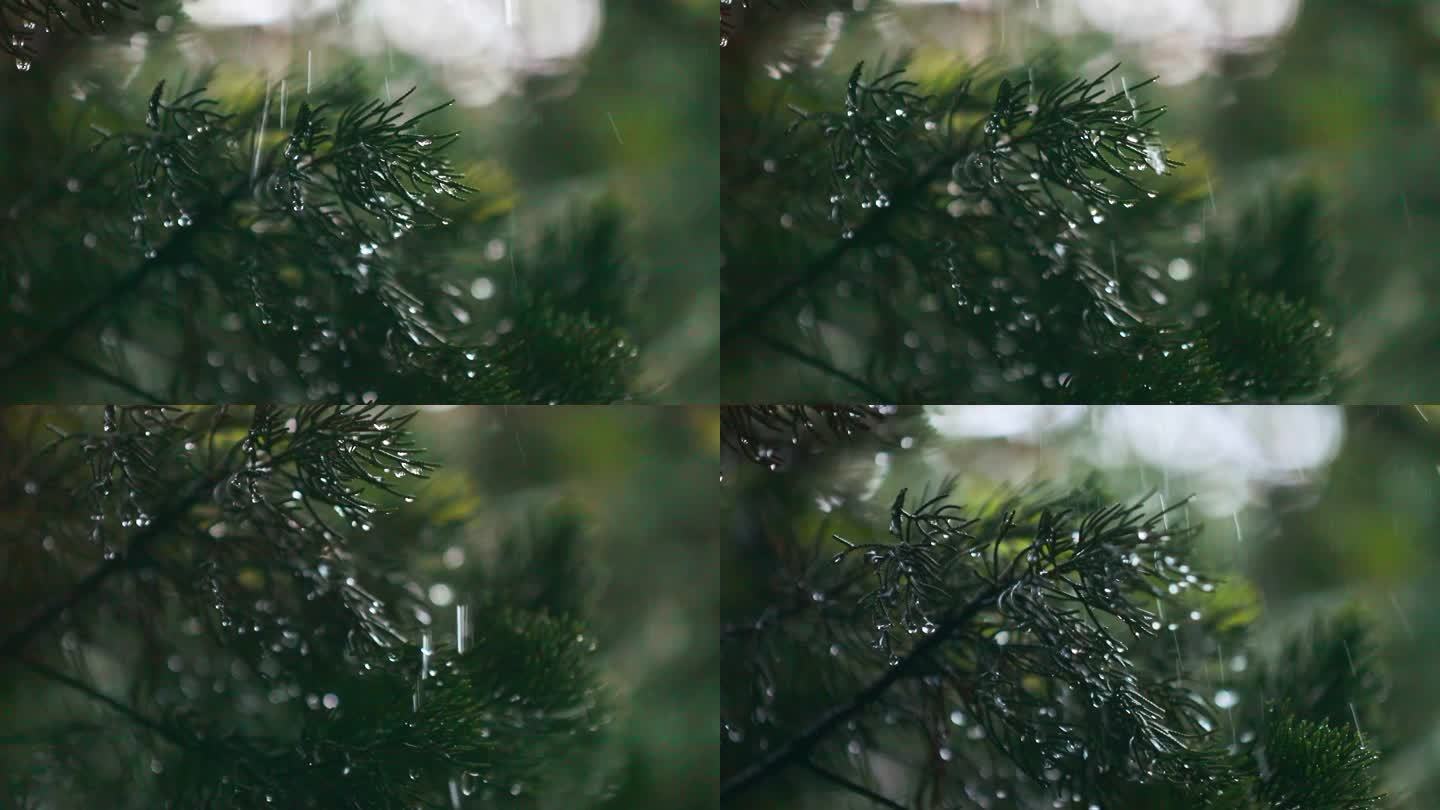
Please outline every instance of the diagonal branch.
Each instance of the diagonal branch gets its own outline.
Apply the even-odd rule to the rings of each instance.
[[[55,351],[62,350],[78,331],[108,308],[138,292],[156,271],[173,264],[185,255],[200,230],[199,221],[208,221],[210,213],[219,216],[248,189],[249,185],[241,184],[230,190],[204,215],[196,217],[196,225],[182,230],[151,257],[144,259],[122,278],[67,317],[41,337],[9,357],[0,367],[0,375],[6,375],[28,366]]]
[[[849,385],[877,402],[890,400],[895,398],[879,390],[863,380],[818,357],[814,356],[764,334],[759,334],[754,337],[762,346],[816,369]]]
[[[894,810],[908,810],[905,806],[886,797],[864,786],[820,766],[807,759],[802,765],[807,769],[821,778],[870,800],[875,803]]]
[[[939,625],[934,633],[924,638],[899,662],[845,703],[826,712],[803,731],[722,783],[721,796],[723,801],[769,778],[787,767],[806,761],[813,750],[832,731],[879,700],[891,686],[918,673],[924,660],[997,598],[1003,590],[997,585],[991,585],[975,596],[959,610]]]
[[[912,183],[894,195],[892,205],[877,211],[854,232],[853,238],[836,241],[826,252],[815,259],[806,269],[776,290],[763,302],[730,320],[722,326],[722,339],[743,339],[748,336],[750,330],[796,293],[809,287],[832,270],[853,247],[865,241],[865,237],[882,232],[886,225],[912,196],[918,196],[937,178],[949,163],[938,159],[922,169]]]
[[[111,697],[78,679],[36,661],[22,658],[22,664],[36,673],[78,692],[102,704],[136,724],[145,728],[181,748],[191,747],[192,742],[181,732],[149,718],[127,705]]]
[[[81,580],[63,597],[48,605],[19,628],[0,640],[0,658],[12,657],[21,652],[26,645],[65,613],[93,594],[116,573],[133,567],[147,545],[166,531],[204,497],[219,481],[220,477],[209,477],[193,483],[170,508],[156,517],[146,528],[135,534],[123,555],[105,562]]]

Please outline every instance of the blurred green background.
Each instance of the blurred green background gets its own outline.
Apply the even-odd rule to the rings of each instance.
[[[1355,714],[1365,736],[1382,754],[1383,787],[1394,796],[1386,808],[1433,808],[1440,797],[1440,687],[1433,674],[1440,665],[1440,605],[1433,585],[1440,568],[1440,406],[1392,406],[985,407],[947,406],[906,409],[870,433],[846,442],[828,442],[817,455],[804,454],[777,473],[727,458],[729,514],[724,560],[723,622],[745,622],[762,611],[776,553],[827,564],[832,542],[813,552],[809,543],[830,533],[866,537],[883,531],[891,502],[903,486],[912,497],[948,476],[959,476],[953,502],[977,507],[998,492],[1044,483],[1055,493],[1092,481],[1116,501],[1145,501],[1154,512],[1193,496],[1171,519],[1203,527],[1196,555],[1200,568],[1223,583],[1217,594],[1233,612],[1224,621],[1248,621],[1253,649],[1269,656],[1297,632],[1343,609],[1357,608],[1371,623],[1388,687]],[[839,794],[813,779],[798,778],[768,806],[835,807]],[[1203,692],[1221,684],[1207,662],[1191,683]],[[727,658],[726,689],[741,669]],[[757,542],[783,543],[790,537],[791,549],[758,548]],[[756,727],[777,745],[784,735]],[[1242,657],[1228,664],[1237,673],[1247,666]]]
[[[1440,220],[1440,165],[1434,148],[1440,135],[1440,4],[1431,0],[866,0],[794,3],[795,12],[783,27],[742,37],[748,76],[786,80],[792,70],[803,74],[812,62],[842,77],[862,58],[873,64],[911,52],[920,78],[957,61],[1006,69],[1052,54],[1064,70],[1091,78],[1120,63],[1113,90],[1159,76],[1144,98],[1170,108],[1157,124],[1174,157],[1186,163],[1177,176],[1189,197],[1204,201],[1193,223],[1172,236],[1180,247],[1233,224],[1258,199],[1264,216],[1266,196],[1305,181],[1319,191],[1325,233],[1335,264],[1331,292],[1336,296],[1341,370],[1348,377],[1335,396],[1346,403],[1440,400],[1440,378],[1428,373],[1440,352],[1440,321],[1432,316],[1440,287],[1434,232]]]
[[[434,508],[459,490],[473,494],[476,508],[463,536],[467,559],[493,561],[504,533],[531,520],[545,504],[561,503],[578,514],[580,532],[575,557],[564,566],[535,553],[529,571],[538,582],[572,567],[579,579],[578,614],[600,642],[603,678],[616,700],[614,795],[597,807],[706,807],[718,790],[716,739],[695,730],[714,724],[718,709],[718,650],[714,642],[714,607],[717,597],[714,473],[718,451],[718,421],[714,408],[650,407],[465,407],[426,411],[417,424],[420,443],[442,468],[415,492],[416,505]],[[460,592],[466,569],[448,570],[443,558],[416,561],[435,582],[446,582]]]
[[[125,127],[141,125],[145,101],[159,80],[172,90],[209,71],[208,92],[227,108],[244,109],[269,97],[271,120],[278,123],[281,96],[287,97],[291,122],[308,87],[349,79],[366,94],[386,100],[417,88],[405,111],[415,113],[451,98],[458,104],[432,120],[436,131],[461,131],[448,155],[489,203],[487,214],[513,216],[458,257],[469,277],[488,279],[476,321],[505,298],[516,258],[554,230],[565,236],[606,202],[618,203],[625,274],[621,326],[641,351],[634,391],[646,402],[701,402],[715,399],[718,358],[718,65],[714,57],[714,4],[691,0],[147,0],[139,4],[145,23],[117,26],[109,36],[43,36],[27,71],[5,68],[0,85],[0,211],[66,182],[56,171],[76,171],[97,137],[74,121],[98,107],[126,111]],[[44,157],[37,164],[5,163],[3,153]]]
[[[417,506],[426,505],[426,489],[433,486],[432,508],[463,478],[479,498],[465,537],[467,556],[494,561],[507,525],[512,529],[534,519],[537,507],[558,502],[576,510],[580,530],[571,567],[577,574],[577,612],[599,640],[603,679],[615,697],[616,793],[595,807],[705,807],[718,790],[716,737],[695,732],[715,723],[719,696],[719,651],[714,643],[714,605],[717,599],[714,469],[719,448],[719,425],[714,408],[562,406],[558,408],[490,408],[464,406],[421,415],[418,438],[442,469],[415,493]],[[523,580],[540,586],[550,576],[565,596],[563,568],[533,550]],[[463,582],[465,572],[432,568],[436,583],[451,576]]]

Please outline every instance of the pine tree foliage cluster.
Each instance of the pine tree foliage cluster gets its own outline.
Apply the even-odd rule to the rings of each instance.
[[[13,59],[16,71],[29,71],[36,55],[36,40],[57,31],[66,34],[95,34],[141,19],[141,8],[137,0],[4,0],[0,5],[0,50]],[[154,7],[165,7],[170,3],[148,3]]]
[[[743,584],[723,617],[722,802],[726,807],[768,806],[813,795],[847,797],[857,806],[904,808],[1105,808],[1187,810],[1354,810],[1387,806],[1380,790],[1373,709],[1384,693],[1367,619],[1347,610],[1317,622],[1277,656],[1252,647],[1223,579],[1205,573],[1192,545],[1199,529],[1182,516],[1184,502],[1161,508],[1112,501],[1094,484],[1060,496],[1037,486],[965,504],[956,479],[899,491],[887,513],[837,496],[817,516],[812,481],[848,444],[873,445],[863,437],[829,443],[808,461],[777,472],[762,458],[729,481],[732,542],[726,577]],[[1248,655],[1255,665],[1227,671],[1227,660]]]
[[[4,540],[4,623],[0,630],[0,689],[6,693],[3,802],[6,807],[367,808],[490,806],[538,807],[604,792],[599,743],[609,712],[594,665],[595,642],[547,596],[547,586],[513,556],[480,575],[453,623],[438,615],[414,577],[413,557],[447,536],[407,492],[433,469],[410,438],[410,415],[375,406],[108,407],[65,412],[5,412]],[[536,521],[534,553],[562,563],[581,529],[574,519],[558,513]],[[36,420],[46,420],[52,440],[41,442]],[[556,564],[554,581],[572,573]]]
[[[722,442],[728,451],[749,461],[777,469],[787,463],[789,454],[798,449],[802,442],[847,437],[857,432],[867,430],[874,421],[883,418],[895,409],[884,406],[853,406],[748,405],[723,407],[721,417]]]
[[[503,190],[471,187],[448,149],[460,135],[437,124],[444,103],[425,105],[411,92],[381,99],[353,79],[315,83],[307,73],[267,84],[247,99],[214,96],[204,77],[156,82],[146,102],[125,91],[117,78],[92,70],[74,79],[69,99],[57,77],[31,75],[37,110],[59,103],[54,112],[11,121],[7,151],[44,159],[8,166],[3,185],[8,237],[0,243],[0,331],[6,342],[0,369],[30,399],[74,393],[52,373],[60,367],[88,391],[150,401],[245,399],[459,402],[609,402],[630,397],[637,348],[622,330],[630,304],[619,246],[620,216],[604,204],[532,246],[509,243],[509,278],[474,293],[480,247],[512,241]],[[92,30],[111,17],[110,11],[66,15],[26,0],[8,0],[0,17],[24,25],[45,14]],[[127,21],[126,7],[106,5]]]
[[[906,59],[856,61],[843,76],[830,64],[846,26],[863,27],[868,15],[796,10],[788,3],[751,3],[746,25],[731,36],[723,126],[724,345],[730,390],[773,394],[782,369],[833,399],[920,402],[1258,402],[1320,399],[1334,391],[1337,374],[1322,218],[1313,192],[1300,184],[1246,213],[1234,229],[1225,221],[1206,223],[1214,204],[1185,183],[1182,165],[1161,140],[1149,81],[1128,81],[1118,67],[1094,77],[1074,78],[1051,58],[1023,67],[913,65]],[[1193,244],[1182,235],[1201,223]]]

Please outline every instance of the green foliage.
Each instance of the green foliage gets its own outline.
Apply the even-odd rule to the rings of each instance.
[[[1129,810],[1274,810],[1381,807],[1376,751],[1356,727],[1384,696],[1374,653],[1374,627],[1355,614],[1341,613],[1264,658],[1215,602],[1215,586],[1199,570],[1191,543],[1201,530],[1181,517],[1184,503],[1153,511],[1145,503],[1116,504],[1094,485],[1057,498],[1031,489],[966,507],[951,500],[957,485],[949,480],[917,497],[902,489],[886,514],[824,490],[817,525],[805,477],[793,470],[785,475],[749,474],[734,480],[736,546],[726,574],[751,592],[728,611],[724,635],[722,795],[727,807],[767,806],[828,790],[886,807],[1123,807]],[[1260,662],[1228,681],[1208,674],[1222,650]]]
[[[55,426],[60,439],[32,451],[18,473],[32,485],[13,495],[16,534],[7,542],[6,615],[17,617],[0,630],[0,689],[26,689],[45,697],[37,711],[17,709],[6,722],[36,725],[37,758],[5,801],[141,807],[450,807],[461,796],[526,803],[541,795],[549,802],[594,781],[596,744],[608,714],[592,662],[595,644],[573,620],[547,613],[568,603],[542,605],[535,595],[490,588],[465,603],[466,629],[440,644],[422,591],[392,559],[410,482],[433,470],[409,435],[410,416],[376,406],[107,408],[76,413],[79,422],[100,421],[99,432]],[[561,519],[552,547],[566,546],[583,530],[573,519]],[[96,728],[112,745],[63,733],[67,723]],[[585,764],[583,777],[552,773],[561,760]],[[23,671],[41,679],[31,684],[15,678]]]
[[[1357,810],[1377,806],[1376,781],[1371,769],[1377,757],[1350,728],[1324,725],[1290,718],[1278,718],[1271,723],[1262,749],[1264,765],[1260,771],[1257,797],[1273,807],[1303,807],[1318,810]]]
[[[1129,83],[1113,69],[1092,79],[1067,78],[1049,61],[1016,71],[927,69],[917,79],[906,64],[875,69],[857,63],[842,86],[805,60],[787,60],[779,82],[754,78],[748,63],[734,67],[736,97],[727,107],[723,125],[734,134],[725,160],[725,352],[731,390],[771,398],[790,389],[784,375],[808,366],[802,380],[828,399],[926,401],[1235,402],[1316,399],[1330,391],[1336,376],[1324,285],[1325,259],[1313,195],[1278,215],[1243,223],[1234,237],[1216,236],[1201,250],[1218,253],[1208,264],[1190,244],[1177,247],[1194,258],[1177,274],[1164,272],[1181,218],[1204,217],[1171,177],[1178,168],[1154,128],[1163,108],[1145,102],[1148,82]],[[793,122],[774,111],[784,106],[795,112]]]
[[[1339,728],[1360,726],[1369,729],[1372,736],[1384,727],[1374,709],[1385,698],[1388,687],[1387,678],[1381,669],[1376,642],[1376,625],[1369,617],[1355,610],[1345,610],[1318,621],[1303,632],[1294,634],[1272,657],[1260,661],[1245,688],[1294,717],[1313,723]],[[1258,700],[1251,702],[1251,715],[1244,722],[1263,725]]]
[[[162,795],[174,796],[173,806],[249,807],[261,801],[287,807],[450,807],[452,792],[486,801],[548,790],[534,781],[558,756],[577,756],[601,721],[587,643],[572,623],[516,614],[502,609],[484,612],[472,649],[460,655],[450,648],[425,655],[419,647],[404,647],[400,664],[341,681],[332,694],[337,706],[333,712],[305,714],[299,734],[275,739],[230,739],[219,748],[197,745],[175,769],[176,782],[161,787]],[[423,679],[413,663],[420,660],[429,666]],[[223,772],[216,774],[217,756]]]
[[[354,87],[326,87],[296,103],[271,87],[251,105],[225,108],[198,85],[172,94],[161,81],[143,111],[144,126],[128,125],[130,110],[78,110],[102,136],[84,177],[37,179],[23,202],[27,229],[0,249],[5,267],[0,279],[11,298],[0,328],[14,348],[0,365],[24,387],[47,385],[41,365],[57,362],[142,399],[276,399],[507,402],[610,401],[626,398],[636,351],[618,328],[620,284],[613,212],[576,227],[576,245],[557,248],[552,240],[527,264],[525,280],[496,310],[474,306],[462,245],[493,238],[487,198],[475,195],[445,154],[459,134],[426,129],[444,104],[409,115],[410,92],[386,102],[362,99]],[[70,190],[58,195],[40,193],[52,183]],[[593,294],[597,302],[573,308],[573,300]]]
[[[1075,500],[1002,504],[995,510],[971,513],[947,502],[948,488],[910,502],[903,490],[892,507],[887,539],[835,537],[841,552],[816,568],[801,597],[820,594],[807,618],[818,624],[789,639],[832,659],[863,689],[839,711],[827,713],[791,741],[770,750],[725,783],[725,795],[736,794],[785,767],[807,760],[842,724],[868,722],[882,705],[893,709],[909,700],[934,701],[930,711],[900,713],[923,735],[933,722],[983,729],[984,744],[1004,753],[1017,770],[1061,796],[1096,798],[1096,785],[1120,775],[1173,777],[1194,763],[1176,760],[1209,722],[1209,709],[1193,693],[1136,664],[1132,644],[1141,652],[1162,626],[1148,600],[1179,602],[1173,594],[1204,586],[1182,560],[1193,532],[1165,529],[1165,514],[1144,515],[1140,504],[1074,511]],[[933,761],[971,758],[946,741]]]
[[[37,41],[44,36],[59,34],[99,34],[123,25],[140,23],[151,20],[161,14],[175,14],[179,5],[172,0],[148,0],[142,4],[139,0],[0,0],[0,51],[13,58],[16,70],[28,71],[33,67]]]
[[[748,461],[774,470],[784,465],[801,442],[822,442],[826,440],[843,440],[858,432],[865,431],[894,412],[893,408],[881,406],[741,405],[723,406],[721,416],[721,437],[726,450]]]

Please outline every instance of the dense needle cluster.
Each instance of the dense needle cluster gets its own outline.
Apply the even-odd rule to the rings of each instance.
[[[55,442],[28,450],[31,459],[5,480],[7,511],[7,566],[30,576],[8,579],[4,614],[16,618],[0,631],[0,671],[49,680],[80,699],[7,716],[7,735],[26,723],[49,729],[30,769],[0,790],[8,807],[74,806],[85,797],[117,807],[159,796],[167,807],[435,807],[471,794],[489,801],[533,792],[535,775],[556,756],[581,757],[607,718],[591,662],[595,646],[571,620],[539,613],[497,591],[462,607],[453,639],[441,631],[419,586],[386,568],[381,537],[402,527],[393,513],[412,500],[405,482],[427,476],[432,468],[411,441],[408,415],[375,406],[107,408],[76,414],[99,422],[99,430],[54,425]],[[119,672],[104,663],[125,649],[140,650],[140,662]],[[73,737],[53,730],[67,719],[96,732]],[[113,748],[95,743],[103,736],[125,741]],[[128,694],[101,685],[127,683]]]
[[[13,58],[16,71],[30,71],[36,54],[35,41],[39,36],[58,30],[71,34],[91,34],[104,32],[118,22],[140,18],[141,7],[138,0],[0,0],[0,51]],[[167,10],[173,3],[167,1],[148,4],[156,10]]]
[[[895,408],[886,406],[737,405],[723,407],[721,415],[721,436],[726,450],[750,462],[775,470],[783,467],[804,439],[823,442],[826,438],[843,440],[855,433],[868,430],[877,422],[894,413]]]
[[[726,664],[722,710],[723,800],[727,807],[763,806],[802,786],[828,788],[892,808],[1016,808],[1061,807],[1189,810],[1329,808],[1353,810],[1379,806],[1375,751],[1356,725],[1382,695],[1365,624],[1352,615],[1318,626],[1273,660],[1255,653],[1255,665],[1214,682],[1208,674],[1220,643],[1234,654],[1247,648],[1214,583],[1198,570],[1191,545],[1199,530],[1184,517],[1184,502],[1152,511],[1149,498],[1118,505],[1091,488],[1058,497],[1030,490],[965,507],[953,500],[959,484],[949,481],[917,497],[902,489],[883,518],[863,505],[821,507],[822,516],[800,514],[793,472],[735,481],[734,523],[757,536],[738,536],[730,576],[771,584],[746,600],[757,608],[729,615],[722,642]]]
[[[135,126],[125,121],[131,110],[77,109],[98,135],[87,174],[38,179],[5,215],[28,226],[0,247],[6,302],[0,324],[10,350],[0,354],[0,369],[22,386],[48,364],[60,362],[86,379],[146,400],[295,396],[313,400],[496,401],[502,402],[611,401],[626,397],[636,350],[612,324],[625,314],[603,304],[617,296],[616,217],[602,213],[576,230],[574,246],[544,240],[522,263],[512,258],[511,283],[493,306],[479,307],[473,299],[494,297],[493,284],[479,292],[472,281],[474,248],[497,240],[497,224],[483,211],[493,202],[474,192],[445,154],[458,133],[429,131],[425,125],[447,104],[408,114],[412,92],[381,102],[343,85],[288,99],[281,84],[242,108],[223,105],[198,84],[178,91],[157,83]],[[604,293],[583,307],[571,307],[578,286]]]
[[[1184,176],[1154,127],[1164,109],[1145,100],[1149,82],[1128,82],[1117,67],[1093,78],[1072,78],[1048,61],[1011,71],[856,64],[840,82],[826,62],[834,42],[805,58],[760,54],[730,65],[733,93],[725,109],[724,334],[728,383],[734,391],[777,394],[776,381],[789,377],[833,400],[951,401],[1226,402],[1314,399],[1330,391],[1334,378],[1330,323],[1324,314],[1323,260],[1290,269],[1305,281],[1282,282],[1224,261],[1230,239],[1206,232],[1207,209],[1184,198]],[[1276,216],[1272,230],[1252,226],[1271,219],[1252,216],[1237,249],[1259,254],[1298,254],[1316,238],[1315,222]]]

